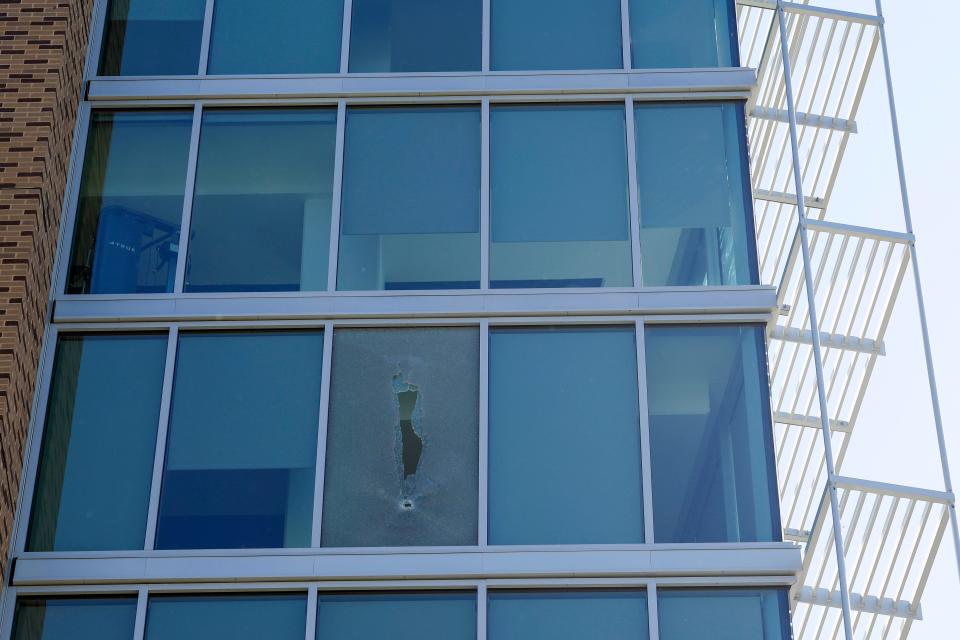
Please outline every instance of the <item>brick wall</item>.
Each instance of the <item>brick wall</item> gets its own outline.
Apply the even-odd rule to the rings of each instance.
[[[15,510],[26,435],[40,349],[75,118],[82,85],[82,72],[93,0],[0,0],[0,570],[5,577],[11,527]]]

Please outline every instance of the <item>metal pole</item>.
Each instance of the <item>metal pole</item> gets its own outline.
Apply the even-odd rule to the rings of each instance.
[[[792,157],[793,174],[797,199],[798,219],[798,235],[800,239],[816,376],[820,415],[821,430],[828,476],[826,490],[829,496],[832,518],[832,524],[845,636],[846,640],[853,640],[847,576],[836,484],[836,477],[822,357],[819,326],[817,314],[813,279],[810,262],[810,253],[804,195],[800,164],[796,110],[794,98],[791,67],[787,42],[787,31],[783,0],[777,0],[777,9],[780,37],[780,44],[787,100]]]
[[[947,454],[944,428],[942,419],[923,295],[916,247],[914,242],[910,242],[909,247],[913,269],[915,292],[917,300],[929,385],[945,488],[952,497],[948,506],[952,530],[958,574],[960,578],[960,529],[958,523]],[[903,213],[907,233],[914,233],[908,194],[895,99],[881,1],[875,0],[877,13],[880,19],[879,27],[891,121],[898,171]]]

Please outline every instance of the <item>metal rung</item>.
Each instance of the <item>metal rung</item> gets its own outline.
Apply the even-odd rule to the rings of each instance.
[[[783,192],[772,191],[760,189],[754,189],[754,199],[763,200],[791,205],[797,205],[797,198],[795,194]],[[809,196],[804,198],[806,208],[821,209],[826,209],[827,203],[825,199]]]
[[[825,348],[837,348],[872,355],[886,355],[884,342],[850,336],[820,332],[820,343]],[[810,330],[803,330],[793,327],[785,327],[781,325],[776,325],[771,332],[771,338],[785,341],[811,345],[813,335]]]
[[[791,13],[801,14],[873,25],[878,25],[883,21],[879,16],[836,9],[801,4],[794,2],[782,2],[784,10]],[[771,0],[737,0],[737,5],[763,9],[776,10],[778,2]]]
[[[870,614],[884,615],[914,620],[922,620],[922,612],[919,606],[914,610],[910,603],[902,600],[896,601],[891,598],[880,598],[873,596],[866,596],[856,593],[850,593],[850,605],[852,610]],[[821,588],[815,589],[805,586],[799,589],[796,599],[799,602],[828,607],[841,608],[840,592]]]
[[[848,133],[858,133],[858,128],[856,122],[851,120],[801,112],[797,114],[797,124],[801,126],[807,126],[833,130]],[[753,117],[784,123],[789,123],[789,115],[787,110],[768,107],[755,106],[749,114]]]
[[[818,429],[821,428],[821,421],[819,416],[813,416],[794,414],[783,412],[773,412],[773,420],[778,423]],[[831,431],[839,433],[852,433],[852,424],[847,421],[831,419],[830,424]]]
[[[879,494],[906,499],[918,500],[949,505],[954,504],[954,495],[943,491],[932,490],[848,477],[837,476],[835,482],[836,488]]]
[[[801,544],[806,544],[812,532],[806,530],[790,529],[783,529],[783,537],[784,541],[795,542]]]

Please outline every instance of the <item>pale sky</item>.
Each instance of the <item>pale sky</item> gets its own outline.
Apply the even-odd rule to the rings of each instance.
[[[885,0],[884,9],[913,218],[949,455],[956,489],[960,469],[960,333],[953,331],[960,312],[953,260],[957,258],[960,233],[957,200],[960,166],[953,157],[960,142],[960,122],[953,111],[960,100],[956,63],[960,2],[945,0]],[[887,356],[880,359],[873,375],[861,414],[857,422],[842,475],[940,490],[944,488],[940,467],[911,272],[907,274],[886,338]],[[826,219],[900,231],[904,229],[880,51],[857,119],[860,131],[849,145]],[[960,584],[949,527],[922,600],[923,621],[914,623],[909,640],[944,640],[960,637],[957,615],[960,604]],[[810,3],[874,13],[874,0],[814,0]]]

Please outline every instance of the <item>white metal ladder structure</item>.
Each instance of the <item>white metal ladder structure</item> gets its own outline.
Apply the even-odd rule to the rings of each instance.
[[[757,69],[758,85],[747,107],[761,282],[777,285],[780,315],[769,328],[769,355],[776,452],[784,538],[803,545],[803,567],[790,596],[796,640],[906,638],[914,621],[921,618],[920,600],[938,549],[953,517],[953,536],[960,557],[951,484],[946,461],[912,234],[848,225],[829,220],[827,213],[846,146],[857,130],[856,116],[872,66],[879,63],[886,72],[906,227],[912,230],[884,38],[882,9],[878,0],[875,14],[861,14],[799,2],[737,0],[742,66]],[[845,477],[840,474],[874,366],[885,353],[884,337],[903,279],[914,266],[946,490],[934,491]],[[823,405],[828,406],[827,420],[821,419]]]

